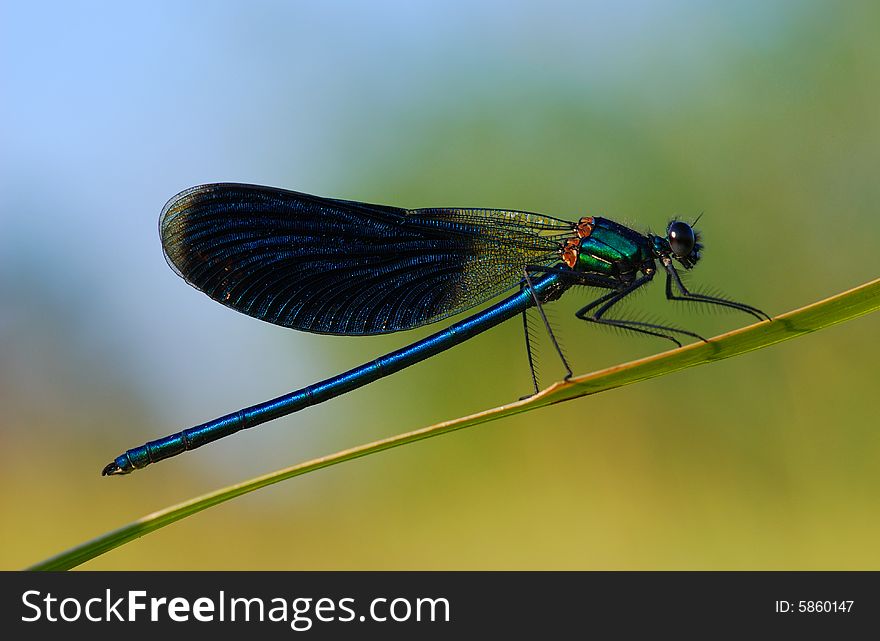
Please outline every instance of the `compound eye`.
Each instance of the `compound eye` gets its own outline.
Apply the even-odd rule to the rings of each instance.
[[[670,224],[667,235],[670,246],[676,256],[682,258],[689,256],[693,250],[696,242],[694,231],[687,223],[680,221],[676,221]]]

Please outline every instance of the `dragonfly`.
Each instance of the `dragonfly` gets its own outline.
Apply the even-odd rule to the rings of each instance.
[[[569,377],[573,375],[542,309],[575,285],[600,289],[603,293],[575,313],[579,320],[666,339],[679,346],[684,337],[706,341],[699,334],[670,326],[621,318],[612,311],[617,304],[652,281],[659,272],[665,274],[667,298],[735,309],[763,320],[772,320],[764,311],[729,299],[690,291],[680,278],[679,269],[690,270],[699,262],[703,246],[693,224],[674,218],[663,236],[639,232],[607,218],[586,215],[574,222],[526,211],[477,208],[404,208],[322,197],[260,185],[218,183],[193,186],[170,199],[161,212],[158,229],[168,265],[189,284],[229,308],[275,325],[321,334],[366,336],[407,330],[449,318],[507,293],[507,297],[441,331],[340,374],[278,397],[128,450],[104,467],[102,475],[123,475],[247,429],[331,399],[438,354],[520,314],[526,329],[526,350],[534,388],[538,390],[525,312],[536,307]]]

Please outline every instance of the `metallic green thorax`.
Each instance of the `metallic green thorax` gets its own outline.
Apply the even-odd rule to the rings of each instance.
[[[588,237],[582,238],[578,258],[576,270],[611,275],[617,275],[623,273],[631,273],[639,270],[647,263],[653,264],[653,257],[650,244],[645,236],[607,219],[594,217],[592,231]]]

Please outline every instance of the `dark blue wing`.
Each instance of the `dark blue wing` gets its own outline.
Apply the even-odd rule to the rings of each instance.
[[[166,258],[174,270],[189,283],[222,304],[259,319],[279,325],[317,333],[357,335],[385,333],[416,327],[467,310],[517,285],[527,264],[552,264],[557,261],[559,244],[571,234],[572,224],[551,217],[515,211],[480,209],[406,209],[319,197],[274,188],[239,184],[208,184],[187,189],[168,201],[160,216],[160,234]]]

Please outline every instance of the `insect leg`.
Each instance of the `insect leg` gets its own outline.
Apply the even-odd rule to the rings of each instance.
[[[573,373],[561,349],[543,310],[542,304],[535,292],[529,273],[529,265],[524,268],[524,279],[525,285],[530,290],[537,309],[554,346],[565,368],[567,373],[565,377],[566,380],[572,377]],[[529,349],[529,355],[530,367],[532,364],[531,353]],[[532,374],[534,378],[534,369],[532,368]],[[537,381],[535,380],[536,391],[537,389]]]
[[[534,365],[533,357],[530,343],[531,343],[527,316],[527,312],[523,310],[522,315],[526,352],[529,366],[534,388],[534,393],[536,394],[540,391],[537,376]],[[525,283],[520,283],[520,292],[526,287]]]
[[[749,314],[761,320],[772,320],[771,317],[761,310],[751,306],[722,298],[693,293],[689,292],[683,284],[679,275],[672,264],[664,261],[664,266],[667,272],[666,285],[666,297],[670,300],[679,300],[700,302],[732,308]],[[672,285],[674,281],[682,296],[675,295]]]
[[[705,342],[705,338],[695,333],[677,328],[650,323],[620,319],[611,319],[603,317],[605,313],[624,298],[652,280],[653,274],[635,279],[632,283],[598,298],[579,310],[575,315],[579,318],[586,321],[620,328],[626,330],[667,339],[681,347],[681,343],[672,335],[676,333],[693,337]],[[594,313],[589,313],[598,307]]]

